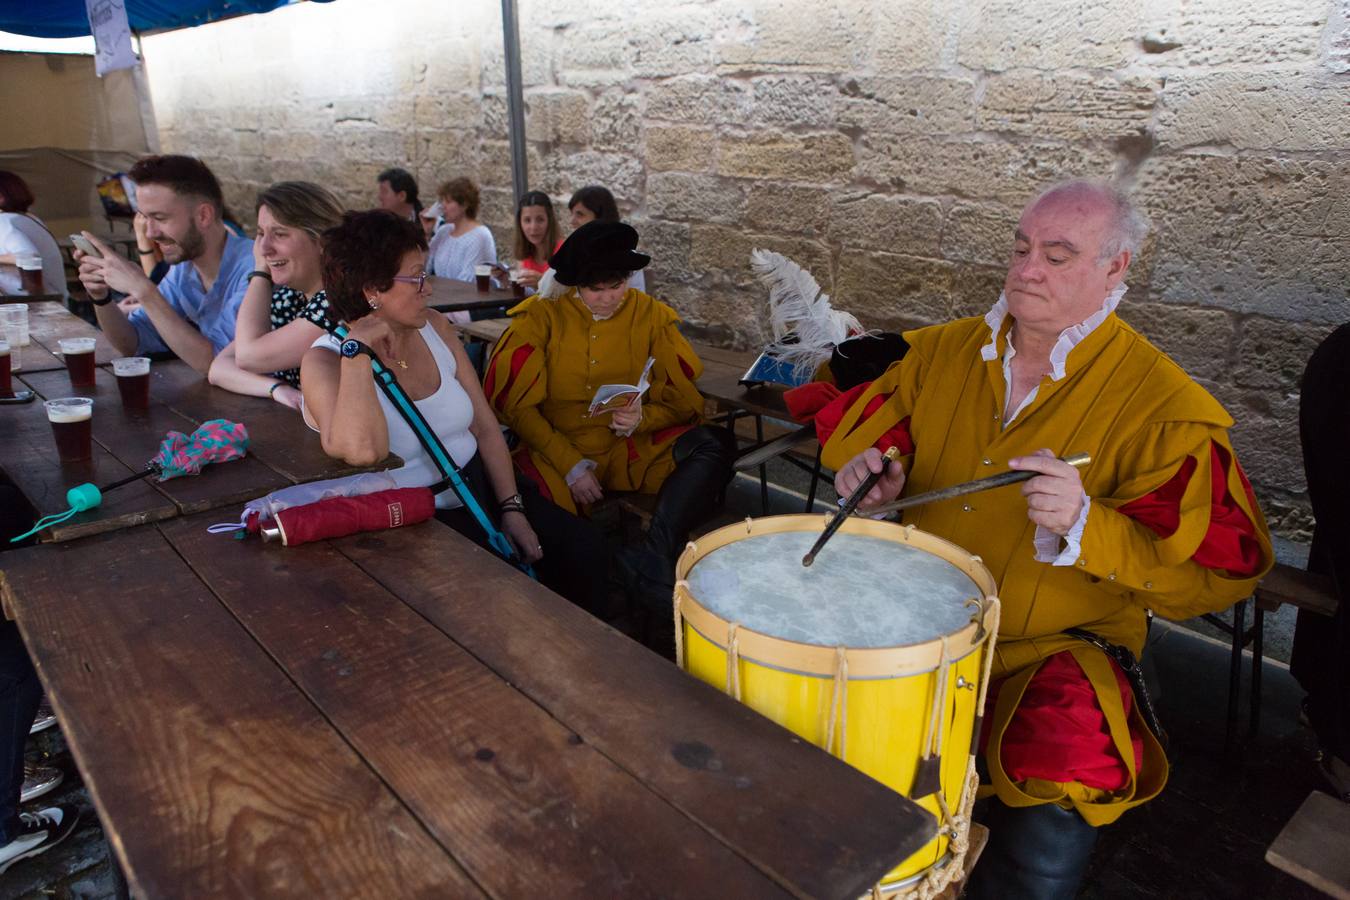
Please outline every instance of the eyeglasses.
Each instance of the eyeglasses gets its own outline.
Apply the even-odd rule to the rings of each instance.
[[[417,293],[424,293],[426,282],[429,276],[427,272],[424,271],[414,276],[409,276],[397,275],[393,277],[393,281],[417,285]]]

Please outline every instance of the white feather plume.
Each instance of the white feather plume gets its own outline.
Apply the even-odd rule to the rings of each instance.
[[[863,331],[856,316],[832,308],[829,298],[809,272],[783,255],[755,248],[751,255],[751,267],[769,290],[769,312],[774,341],[766,350],[772,356],[792,365],[797,377],[811,377],[821,364],[827,362],[837,344]]]
[[[536,293],[547,299],[556,299],[566,292],[567,288],[556,281],[556,271],[550,267],[541,277],[537,285]]]

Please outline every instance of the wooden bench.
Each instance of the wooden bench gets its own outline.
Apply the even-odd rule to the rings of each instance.
[[[1319,791],[1314,791],[1305,800],[1268,849],[1265,858],[1267,862],[1319,890],[1340,900],[1350,900],[1350,805]]]
[[[1249,629],[1245,623],[1248,600],[1239,601],[1233,608],[1233,622],[1226,622],[1211,613],[1201,617],[1230,635],[1231,641],[1230,677],[1227,726],[1227,742],[1231,746],[1238,713],[1243,649],[1250,645],[1252,649],[1252,662],[1249,704],[1249,733],[1254,736],[1259,729],[1262,688],[1265,614],[1286,605],[1329,617],[1335,614],[1338,602],[1331,579],[1326,576],[1278,563],[1260,582],[1252,598],[1253,624]]]

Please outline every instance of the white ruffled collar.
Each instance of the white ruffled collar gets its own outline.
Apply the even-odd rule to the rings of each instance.
[[[1052,380],[1057,381],[1065,377],[1067,358],[1072,350],[1107,319],[1115,310],[1129,288],[1122,281],[1105,299],[1101,308],[1082,322],[1064,329],[1060,334],[1050,354]],[[981,356],[986,362],[998,358],[997,344],[999,335],[1009,315],[1006,295],[1002,292],[998,300],[984,318],[991,331],[990,342],[981,347]]]

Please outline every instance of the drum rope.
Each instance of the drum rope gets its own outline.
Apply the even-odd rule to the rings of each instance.
[[[674,594],[673,606],[675,651],[675,663],[678,668],[685,668],[683,616],[681,607],[682,595],[681,587],[686,591],[690,590],[687,580],[681,580],[677,582]]]
[[[964,876],[964,862],[969,850],[969,829],[979,784],[974,751],[970,755],[957,813],[953,814],[941,789],[936,794],[942,822],[949,832],[949,858],[945,866],[931,868],[923,878],[909,886],[895,892],[893,896],[905,895],[924,900],[934,900],[951,884]],[[978,717],[984,710],[992,672],[995,639],[1000,621],[1001,605],[997,597],[991,597],[985,609],[984,624],[987,635],[982,677],[976,709]],[[878,884],[872,888],[872,900],[878,900],[884,896],[882,885]],[[946,650],[946,643],[944,638],[944,659]]]
[[[733,622],[728,624],[727,641],[727,661],[726,692],[736,700],[741,701],[741,694],[738,635],[738,623]]]
[[[847,728],[847,684],[848,680],[847,659],[847,648],[839,645],[836,649],[836,655],[825,744],[826,753],[833,753],[836,721],[839,725],[839,751],[837,756],[841,761],[845,761]]]
[[[952,666],[948,636],[942,636],[942,652],[940,688],[938,705],[939,715],[939,727],[941,724],[941,715],[947,708],[951,680],[949,671]],[[945,738],[949,728],[937,727],[936,732],[936,745],[935,750],[936,756],[940,759],[945,748]]]

